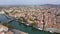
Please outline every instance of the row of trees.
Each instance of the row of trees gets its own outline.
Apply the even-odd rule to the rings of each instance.
[[[14,29],[14,27],[8,23],[6,23],[2,24],[10,29]]]

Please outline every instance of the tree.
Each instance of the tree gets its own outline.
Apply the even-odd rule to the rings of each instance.
[[[34,22],[35,23],[31,23],[32,26],[35,26],[38,25]]]
[[[8,23],[4,23],[3,25],[11,29],[13,29],[15,28]]]
[[[5,11],[5,14],[9,15],[9,13]]]

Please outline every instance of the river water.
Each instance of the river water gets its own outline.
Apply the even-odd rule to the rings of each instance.
[[[49,32],[43,31],[38,30],[32,27],[29,27],[23,24],[18,23],[17,21],[14,21],[10,23],[10,25],[14,26],[16,30],[17,29],[21,31],[26,32],[29,34],[51,34]],[[0,21],[4,22],[8,22],[6,21],[10,20],[6,18],[5,15],[0,15]]]

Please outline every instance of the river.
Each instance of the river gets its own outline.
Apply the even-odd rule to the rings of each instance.
[[[16,30],[17,29],[21,31],[26,32],[30,34],[51,34],[49,32],[43,31],[38,30],[30,26],[30,27],[27,26],[23,24],[20,24],[16,21],[14,21],[9,24],[13,26],[14,26]],[[5,22],[7,22],[9,19],[6,18],[5,15],[0,15],[0,21]]]

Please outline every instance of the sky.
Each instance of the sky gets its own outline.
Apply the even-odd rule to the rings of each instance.
[[[48,4],[60,4],[60,0],[0,0],[0,5],[37,5]]]

